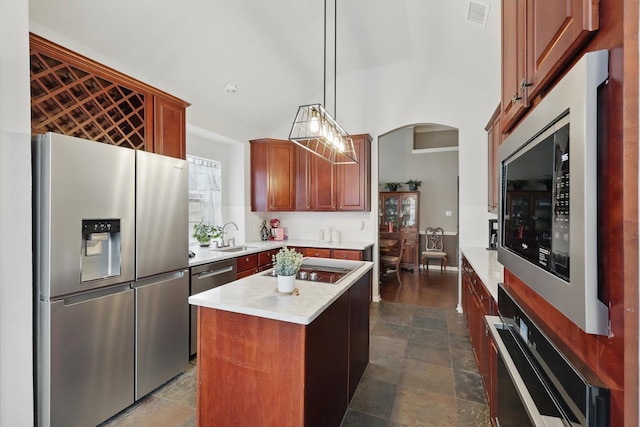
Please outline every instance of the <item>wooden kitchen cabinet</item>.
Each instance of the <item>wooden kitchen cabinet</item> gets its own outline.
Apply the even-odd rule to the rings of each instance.
[[[351,135],[358,160],[356,164],[332,164],[298,146],[296,189],[296,211],[370,211],[371,167],[370,150],[371,136],[367,134]],[[337,161],[347,161],[348,159],[341,159],[339,155]]]
[[[406,247],[402,258],[401,267],[413,271],[419,268],[418,220],[419,216],[419,202],[420,192],[397,191],[395,192],[379,192],[379,199],[380,221],[379,235],[380,239],[393,239],[399,242],[404,238],[414,244]],[[399,248],[393,250],[391,254],[397,255]],[[388,224],[392,225],[391,232]]]
[[[297,156],[295,143],[288,141],[269,139],[250,140],[251,164],[251,211],[294,211],[296,207],[296,160]]]
[[[153,152],[164,155],[184,159],[186,158],[186,124],[185,109],[183,105],[169,99],[157,96],[153,96],[154,104],[154,125]]]
[[[295,146],[297,154],[296,177],[296,211],[336,211],[336,176],[333,165],[327,161],[299,146]]]
[[[351,260],[359,261],[363,260],[363,252],[359,250],[336,249],[332,249],[332,258],[338,259]]]
[[[370,211],[371,207],[371,136],[367,134],[361,134],[359,135],[350,135],[353,141],[358,160],[358,164],[338,164],[334,166],[336,173],[336,186],[337,210],[342,211]]]
[[[488,332],[484,317],[488,315],[493,315],[495,310],[495,302],[467,259],[463,257],[462,264],[462,307],[467,323],[471,343],[478,367],[484,386],[489,408],[495,408],[495,369],[497,352]],[[495,414],[491,414],[492,419]]]
[[[331,258],[331,249],[329,248],[304,248],[303,256],[308,257],[314,257],[327,258]]]
[[[365,259],[364,251],[352,249],[336,249],[328,248],[306,247],[298,247],[294,249],[301,253],[306,257],[335,258],[333,259],[353,260],[360,261]]]
[[[524,113],[528,105],[526,94],[521,88],[521,83],[526,80],[525,71],[526,19],[526,0],[502,0],[502,7],[502,95],[501,100],[502,118],[502,131],[505,132],[513,127],[516,122]]]
[[[259,272],[267,270],[273,268],[273,256],[279,252],[280,248],[276,248],[278,249],[273,249],[266,251],[261,252],[257,254],[258,256],[258,264],[257,271]]]
[[[526,72],[529,97],[535,97],[549,82],[574,56],[599,27],[599,0],[527,0],[527,28],[530,32],[526,39]]]
[[[357,281],[349,290],[349,376],[347,402],[350,402],[369,362],[369,342],[371,281],[371,272],[369,272]]]
[[[198,306],[197,425],[247,425],[290,426],[339,426],[369,359],[369,299],[371,284],[370,270],[327,307],[310,324],[306,325]]]
[[[258,254],[251,254],[236,258],[237,264],[237,279],[239,279],[250,276],[258,272]]]
[[[549,86],[567,64],[574,58],[581,48],[599,27],[599,2],[595,0],[502,0],[502,132],[506,133],[510,131],[530,106],[533,99]]]
[[[499,183],[500,175],[498,152],[502,134],[500,128],[500,111],[501,107],[499,104],[485,128],[487,132],[488,143],[488,211],[497,215],[500,195],[499,191],[500,185]]]
[[[143,150],[184,159],[186,155],[185,131],[186,127],[185,111],[189,104],[166,93],[34,34],[30,34],[31,133],[36,134],[52,132],[129,148]]]

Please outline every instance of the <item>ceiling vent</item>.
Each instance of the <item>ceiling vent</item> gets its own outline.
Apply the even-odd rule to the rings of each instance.
[[[474,1],[470,1],[468,10],[467,19],[469,21],[485,27],[487,22],[490,8],[490,5],[485,3]]]

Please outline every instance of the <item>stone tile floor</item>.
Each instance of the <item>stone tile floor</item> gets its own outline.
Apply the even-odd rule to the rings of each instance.
[[[414,426],[454,426],[469,427],[490,426],[488,409],[483,387],[471,346],[464,317],[456,311],[402,304],[383,302],[371,304],[370,362],[352,400],[341,427]]]
[[[342,422],[341,427],[355,427],[450,426],[471,427],[490,426],[487,403],[468,335],[464,318],[457,311],[388,302],[371,304],[370,362]],[[195,359],[186,372],[124,411],[106,422],[102,426],[133,426],[138,427],[155,426],[179,427],[196,426],[195,409]]]

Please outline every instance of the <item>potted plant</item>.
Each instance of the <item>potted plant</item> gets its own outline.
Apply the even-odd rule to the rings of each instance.
[[[397,191],[398,187],[402,186],[402,183],[398,182],[389,182],[385,184],[385,187],[388,188],[389,191]]]
[[[406,183],[408,186],[410,191],[415,191],[421,186],[422,182],[421,180],[415,180],[411,179],[406,182]]]
[[[211,238],[217,238],[221,237],[221,227],[209,225],[202,221],[195,225],[194,226],[194,230],[193,237],[199,242],[200,246],[205,247],[209,247]]]
[[[290,293],[294,291],[296,275],[302,264],[303,259],[303,255],[293,249],[288,249],[285,245],[277,254],[272,256],[272,260],[274,264],[274,268],[275,272],[278,277],[278,291],[284,293]]]

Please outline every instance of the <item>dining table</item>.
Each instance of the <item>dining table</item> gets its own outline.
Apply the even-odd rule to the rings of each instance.
[[[396,247],[398,243],[398,239],[379,239],[379,250],[380,256],[387,255]],[[386,274],[386,267],[380,261],[379,268],[379,283],[383,282],[382,281],[382,277]]]
[[[393,239],[380,239],[379,242],[379,251],[382,253],[387,253],[391,251],[397,244],[399,240]]]

